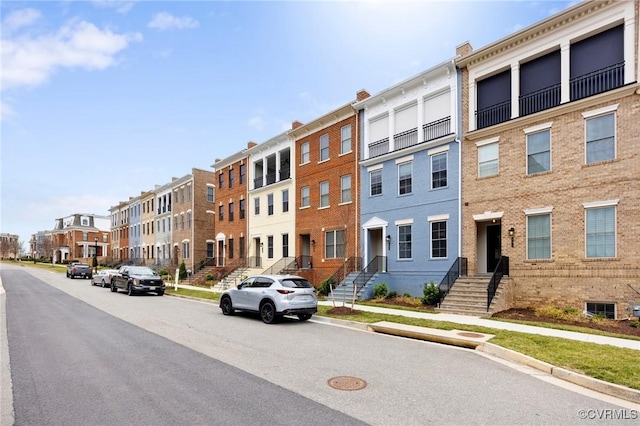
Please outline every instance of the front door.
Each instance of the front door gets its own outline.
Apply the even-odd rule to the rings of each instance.
[[[487,237],[487,243],[486,247],[487,251],[487,273],[493,273],[501,257],[501,224],[495,225],[488,225],[486,229]]]

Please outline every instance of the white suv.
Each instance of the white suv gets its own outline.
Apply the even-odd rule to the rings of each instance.
[[[229,289],[223,292],[220,299],[220,307],[224,315],[231,315],[237,310],[259,313],[261,318],[264,323],[270,324],[285,315],[297,315],[301,321],[307,321],[317,310],[317,299],[314,287],[304,278],[292,275],[255,275],[246,279],[235,288]]]

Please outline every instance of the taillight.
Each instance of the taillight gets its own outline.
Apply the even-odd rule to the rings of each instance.
[[[287,294],[294,293],[294,291],[293,290],[279,289],[276,291],[281,294]]]

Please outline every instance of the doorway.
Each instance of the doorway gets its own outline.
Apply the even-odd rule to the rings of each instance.
[[[487,273],[491,273],[495,270],[502,255],[501,252],[501,224],[492,225],[487,226],[486,230],[487,238],[486,244],[487,256],[487,264],[486,262]]]

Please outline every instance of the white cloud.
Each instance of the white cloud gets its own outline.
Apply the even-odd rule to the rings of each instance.
[[[61,28],[54,34],[49,34],[35,38],[28,36],[22,36],[11,39],[1,40],[2,62],[2,70],[1,83],[3,89],[22,86],[36,86],[46,82],[51,75],[59,68],[71,68],[78,67],[91,70],[95,69],[99,70],[107,68],[116,63],[116,54],[126,48],[132,42],[142,40],[141,34],[116,34],[107,29],[101,30],[91,23],[84,21],[70,23]]]
[[[192,18],[187,16],[181,17],[176,17],[166,12],[161,12],[156,14],[153,18],[147,25],[149,28],[153,28],[161,30],[174,29],[186,29],[195,28],[199,26],[199,22]]]
[[[23,27],[30,26],[42,16],[39,10],[28,8],[15,11],[11,13],[3,20],[2,24],[3,28],[3,32],[9,33]]]
[[[247,123],[249,126],[260,131],[264,130],[266,123],[265,124],[265,119],[260,115],[255,115],[248,120]]]
[[[93,0],[92,2],[96,7],[110,8],[114,9],[117,13],[124,14],[128,13],[133,7],[136,1],[105,0]]]

